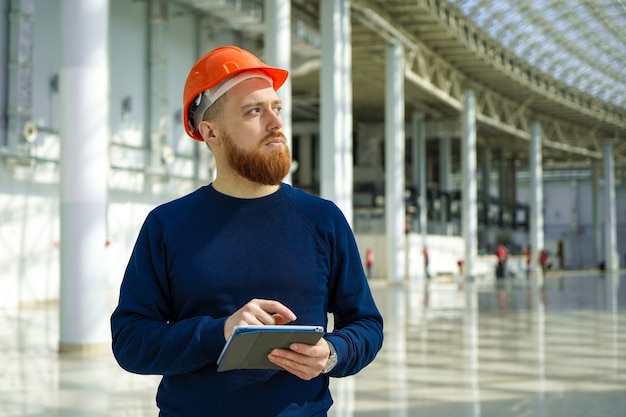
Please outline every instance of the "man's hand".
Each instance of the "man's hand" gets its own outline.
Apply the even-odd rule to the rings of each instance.
[[[309,380],[318,376],[326,365],[330,355],[328,344],[323,337],[314,345],[310,345],[299,343],[294,343],[290,345],[290,349],[283,349],[277,348],[272,350],[268,356],[269,360],[280,367],[304,380]]]
[[[246,304],[230,316],[226,321],[224,327],[224,336],[227,341],[235,326],[244,325],[280,325],[288,323],[296,319],[296,315],[288,308],[278,301],[261,299],[253,299]]]

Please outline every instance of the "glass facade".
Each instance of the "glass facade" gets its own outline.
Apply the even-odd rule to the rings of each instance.
[[[466,17],[504,47],[526,62],[567,85],[618,107],[626,108],[626,0],[582,0],[574,2],[562,0],[449,0]]]

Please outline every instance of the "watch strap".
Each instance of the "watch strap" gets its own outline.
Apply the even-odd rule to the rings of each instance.
[[[325,366],[322,370],[321,372],[322,374],[326,374],[330,372],[335,366],[337,364],[338,358],[336,350],[334,346],[331,342],[326,339],[325,339],[329,347],[330,352],[329,355],[328,360]]]

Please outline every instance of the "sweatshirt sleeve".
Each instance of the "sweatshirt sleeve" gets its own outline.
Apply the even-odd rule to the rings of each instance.
[[[149,215],[140,232],[123,278],[118,304],[111,317],[112,343],[114,355],[120,366],[128,371],[141,374],[175,375],[190,372],[215,362],[224,344],[223,330],[225,318],[214,319],[208,316],[193,317],[176,322],[172,321],[171,296],[167,275],[166,254],[167,248],[164,242],[162,229],[156,221]]]
[[[351,229],[340,211],[332,231],[327,238],[330,248],[331,275],[329,279],[329,311],[334,317],[334,331],[326,336],[336,349],[338,356],[338,363],[328,375],[336,377],[348,376],[356,373],[373,361],[382,346],[383,340],[383,320],[372,296],[362,264],[361,259],[355,239]]]

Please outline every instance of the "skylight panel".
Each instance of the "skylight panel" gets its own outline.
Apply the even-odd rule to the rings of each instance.
[[[454,5],[469,19],[505,48],[541,71],[574,88],[622,107],[626,108],[626,1],[620,0],[448,0]]]

